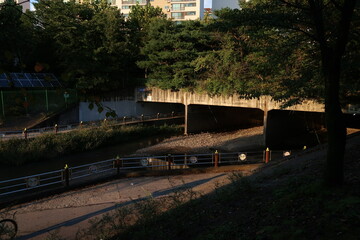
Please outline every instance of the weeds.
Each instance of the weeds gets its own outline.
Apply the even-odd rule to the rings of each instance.
[[[97,239],[107,239],[127,231],[133,226],[140,226],[140,229],[137,234],[145,236],[148,231],[153,231],[152,224],[158,220],[164,212],[168,211],[171,209],[175,209],[198,198],[200,194],[196,192],[190,187],[189,187],[183,182],[182,187],[175,187],[175,184],[169,179],[171,185],[174,190],[169,196],[160,198],[154,198],[150,192],[146,198],[138,200],[131,200],[134,204],[127,206],[118,206],[112,213],[104,215],[100,218],[95,219],[90,221],[91,225],[88,229],[83,229],[77,233],[76,239],[82,240],[93,239],[95,235]],[[161,235],[160,231],[158,235]]]
[[[163,134],[172,134],[179,133],[181,128],[177,126],[146,127],[142,126],[132,126],[114,127],[101,126],[103,127],[92,129],[83,129],[66,133],[58,134],[47,134],[31,139],[10,139],[6,141],[0,141],[0,163],[10,165],[21,165],[27,162],[32,162],[46,160],[72,153],[92,150],[107,145],[116,144],[135,140],[140,138]]]

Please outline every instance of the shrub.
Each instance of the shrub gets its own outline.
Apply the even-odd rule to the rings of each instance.
[[[56,134],[52,133],[42,135],[38,137],[30,139],[8,139],[10,140],[0,142],[0,164],[13,165],[21,165],[27,162],[32,162],[53,159],[53,158],[63,156],[67,154],[92,150],[108,145],[137,140],[143,137],[147,137],[159,135],[177,134],[181,132],[181,127],[177,126],[168,126],[166,125],[158,127],[154,126],[142,126],[131,126],[111,127],[103,126],[99,128],[93,128],[83,129],[66,133]]]

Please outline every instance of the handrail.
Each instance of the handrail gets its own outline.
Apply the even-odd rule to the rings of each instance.
[[[110,127],[133,124],[152,121],[159,121],[163,120],[181,118],[185,116],[181,114],[179,116],[173,112],[171,113],[165,113],[153,115],[143,115],[135,117],[129,117],[125,116],[121,118],[111,119],[106,119],[106,117],[103,121],[91,122],[85,123],[81,122],[78,124],[58,125],[56,124],[52,127],[47,127],[32,129],[25,129],[24,131],[16,130],[4,131],[0,131],[0,140],[6,140],[12,138],[33,138],[44,134],[53,133],[58,133],[77,130],[85,128],[95,128],[103,126],[105,124]]]
[[[0,203],[2,196],[7,196],[28,191],[35,192],[36,189],[50,190],[54,187],[67,187],[72,184],[76,183],[75,179],[85,179],[89,177],[93,180],[95,176],[109,172],[109,176],[114,175],[118,175],[122,172],[126,172],[130,170],[138,169],[151,170],[170,170],[180,168],[189,168],[199,166],[217,167],[219,165],[225,165],[257,163],[267,162],[271,159],[265,159],[265,151],[250,152],[242,151],[244,152],[221,153],[217,152],[213,153],[185,154],[179,155],[145,156],[129,157],[118,157],[97,162],[85,164],[68,168],[67,164],[64,169],[52,171],[11,179],[0,181]],[[274,151],[272,158],[289,158],[292,156],[282,154],[282,151]],[[285,151],[291,154],[292,151]]]

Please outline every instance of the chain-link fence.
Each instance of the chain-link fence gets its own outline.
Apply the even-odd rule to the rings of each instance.
[[[27,114],[32,114],[44,112],[55,112],[73,103],[77,102],[77,95],[76,90],[66,90],[62,89],[52,90],[26,90],[22,89],[22,90],[13,91],[3,90],[0,91],[0,117],[15,116]]]

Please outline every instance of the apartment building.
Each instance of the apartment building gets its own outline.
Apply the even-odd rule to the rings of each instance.
[[[212,9],[213,11],[222,9],[223,8],[239,9],[240,8],[239,4],[239,0],[212,0]]]
[[[112,5],[117,6],[122,13],[126,16],[128,16],[132,6],[136,5],[137,3],[140,5],[146,5],[148,1],[149,4],[155,7],[160,7],[167,16],[175,21],[180,21],[191,20],[202,19],[204,14],[204,0],[110,0]]]
[[[22,6],[22,11],[25,12],[27,11],[25,10],[30,10],[30,0],[15,0],[15,2],[21,6]],[[0,0],[0,4],[6,1],[4,0]]]

